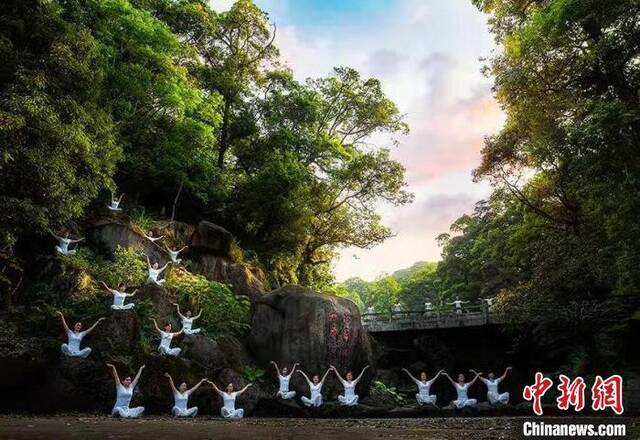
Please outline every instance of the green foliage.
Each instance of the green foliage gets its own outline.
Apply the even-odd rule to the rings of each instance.
[[[245,366],[243,373],[244,378],[250,383],[258,383],[264,381],[266,372],[265,370],[258,367]]]
[[[227,286],[217,282],[209,281],[201,276],[182,271],[171,271],[166,278],[166,287],[175,292],[180,304],[186,306],[184,310],[203,310],[202,315],[199,319],[199,325],[206,330],[207,334],[213,337],[226,334],[240,336],[244,335],[249,327],[249,310],[250,306],[248,298],[236,296]]]
[[[138,233],[143,234],[148,234],[150,230],[155,226],[155,221],[153,217],[147,214],[144,209],[135,209],[132,213],[130,217],[130,221],[132,226]]]
[[[403,396],[397,392],[396,387],[387,387],[383,382],[379,381],[373,381],[370,388],[370,396],[369,398],[374,400],[378,403],[385,404],[391,406],[400,406],[404,404],[405,400]]]

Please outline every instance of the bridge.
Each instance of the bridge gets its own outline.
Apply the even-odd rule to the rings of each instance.
[[[399,331],[420,330],[466,327],[473,327],[504,324],[506,320],[503,314],[485,305],[471,305],[461,309],[442,311],[433,310],[429,311],[397,311],[390,313],[366,313],[362,315],[363,324],[368,331],[372,333],[395,332]]]

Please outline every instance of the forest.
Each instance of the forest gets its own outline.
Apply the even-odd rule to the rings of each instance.
[[[196,223],[204,218],[226,228],[235,235],[234,250],[241,260],[263,274],[267,288],[298,284],[353,300],[361,310],[371,306],[382,313],[398,302],[416,308],[428,300],[440,305],[457,296],[466,300],[493,297],[519,330],[565,367],[578,373],[638,366],[637,356],[620,357],[640,321],[640,4],[634,0],[472,0],[486,16],[499,49],[484,61],[484,72],[494,81],[493,91],[507,118],[501,131],[488,134],[473,179],[492,183],[493,193],[436,238],[442,249],[442,261],[416,264],[413,268],[368,283],[357,279],[336,283],[330,265],[343,247],[370,248],[393,236],[377,211],[383,203],[397,208],[412,202],[403,167],[391,154],[409,129],[403,115],[376,78],[366,78],[350,67],[336,66],[329,76],[299,81],[281,59],[276,45],[277,25],[250,0],[238,0],[228,12],[216,13],[205,0],[6,0],[0,20],[0,280],[5,310],[54,301],[40,281],[42,256],[53,254],[52,234],[67,230],[76,235],[95,219],[113,195],[123,194],[131,221],[143,232],[158,222]],[[169,279],[168,286],[186,296],[201,295],[211,311],[224,302],[224,311],[210,318],[207,328],[217,335],[231,314],[240,334],[247,322],[248,308],[225,289],[197,278]],[[70,265],[96,280],[139,282],[142,260],[122,249],[110,260],[85,250]],[[96,290],[89,282],[71,309],[89,316]],[[562,313],[539,313],[549,306]]]

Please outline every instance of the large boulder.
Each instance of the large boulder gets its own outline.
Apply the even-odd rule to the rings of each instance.
[[[241,263],[235,263],[225,258],[212,255],[201,255],[199,259],[191,265],[191,270],[200,274],[211,281],[216,281],[230,286],[232,290],[236,295],[245,296],[249,298],[252,303],[264,295],[265,290],[263,284],[257,276],[246,266]]]
[[[95,223],[89,232],[89,239],[99,247],[112,254],[118,246],[127,248],[127,247],[143,253],[153,262],[157,261],[161,266],[168,262],[168,256],[165,249],[158,244],[149,240],[134,230],[128,224],[113,220],[103,220]]]
[[[365,365],[373,363],[372,349],[369,337],[362,325],[359,311],[354,303],[346,299],[317,293],[307,288],[296,286],[286,286],[265,295],[254,303],[251,331],[249,337],[249,346],[255,357],[264,364],[272,360],[276,361],[281,367],[287,365],[290,369],[293,362],[299,362],[302,369],[309,374],[324,372],[329,365],[334,365],[344,375],[348,370],[358,374]],[[299,392],[309,393],[305,382],[296,374],[291,386]],[[360,394],[364,393],[374,372],[368,370],[358,387]]]
[[[189,245],[190,249],[196,252],[225,257],[229,257],[233,240],[233,235],[224,228],[208,221],[203,220],[197,226],[191,237]]]

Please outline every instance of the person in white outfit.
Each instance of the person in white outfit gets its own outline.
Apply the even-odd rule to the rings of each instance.
[[[70,257],[76,254],[76,250],[74,248],[73,250],[69,249],[70,245],[84,240],[84,238],[75,239],[71,239],[69,234],[67,231],[63,237],[52,234],[53,237],[57,239],[59,244],[55,248],[56,252],[64,256]]]
[[[465,382],[465,378],[464,374],[459,374],[457,378],[457,382],[453,381],[449,375],[445,372],[444,374],[449,380],[455,388],[457,393],[457,398],[452,402],[455,407],[459,409],[466,407],[475,407],[478,403],[477,399],[468,398],[468,389],[479,377],[481,373],[476,373],[474,379],[469,382]]]
[[[149,231],[148,234],[143,236],[152,242],[155,242],[160,240],[165,237],[164,236],[164,235],[157,237],[155,237],[153,231]]]
[[[164,324],[164,331],[159,328],[156,320],[152,318],[156,329],[160,333],[161,339],[160,344],[157,350],[162,354],[168,356],[178,356],[181,352],[181,348],[171,348],[171,342],[174,337],[179,335],[183,333],[182,329],[177,332],[171,332],[173,326],[169,323]]]
[[[188,246],[184,246],[184,247],[180,249],[175,251],[170,249],[169,247],[165,245],[165,249],[166,249],[169,255],[171,262],[176,264],[180,264],[182,260],[177,256],[186,249],[188,248]]]
[[[67,324],[63,314],[59,311],[56,312],[61,318],[62,323],[68,339],[68,343],[60,345],[62,353],[68,356],[73,357],[87,358],[90,354],[92,350],[88,347],[80,349],[82,339],[88,334],[95,329],[96,326],[107,318],[101,317],[88,329],[82,332],[82,322],[76,322],[72,331]]]
[[[440,370],[431,380],[427,380],[427,375],[424,371],[420,373],[420,379],[418,379],[411,374],[406,368],[401,369],[411,378],[418,388],[418,392],[416,395],[417,404],[422,405],[428,404],[436,406],[437,395],[433,394],[430,394],[430,388],[433,383],[437,380],[440,375],[444,373],[444,370]]]
[[[179,304],[175,303],[173,304],[177,307],[177,312],[181,320],[183,332],[188,335],[198,334],[201,330],[200,328],[194,329],[192,327],[194,321],[200,317],[202,313],[202,308],[197,315],[192,317],[191,311],[187,311],[185,316],[181,314]]]
[[[336,375],[338,379],[342,384],[344,388],[344,395],[339,395],[338,398],[339,404],[346,406],[355,406],[358,404],[359,396],[355,394],[355,390],[356,386],[363,376],[365,372],[369,367],[367,364],[363,369],[358,377],[354,381],[353,377],[353,373],[351,371],[347,372],[345,378],[342,377],[334,366],[330,366],[330,370],[332,370]]]
[[[134,303],[129,303],[125,305],[124,303],[127,297],[133,297],[138,290],[134,290],[131,294],[126,293],[126,285],[123,283],[119,284],[118,289],[113,289],[108,287],[105,283],[101,281],[101,283],[105,289],[113,295],[113,303],[111,306],[111,310],[130,310],[134,308]]]
[[[240,390],[241,391],[234,392],[234,387],[232,383],[227,384],[226,391],[221,390],[211,381],[207,381],[212,385],[214,389],[223,399],[223,405],[221,408],[221,413],[222,417],[230,419],[241,419],[244,414],[244,410],[235,408],[236,397],[244,393],[252,384],[250,383]]]
[[[156,261],[155,263],[154,261],[153,266],[150,262],[148,257],[146,257],[148,266],[148,276],[147,283],[151,284],[155,284],[159,286],[163,285],[165,282],[164,278],[160,280],[158,279],[161,273],[168,267],[169,263],[165,264],[161,269]]]
[[[196,417],[199,408],[196,406],[188,408],[188,402],[190,395],[198,389],[207,380],[206,378],[202,379],[190,389],[188,389],[187,384],[183,381],[177,389],[170,374],[167,371],[164,375],[168,378],[174,397],[174,405],[172,409],[172,414],[176,417]]]
[[[320,407],[323,402],[323,398],[321,392],[322,387],[325,380],[331,369],[327,369],[321,380],[319,375],[313,375],[311,381],[308,376],[302,371],[298,369],[298,373],[302,374],[306,380],[310,389],[310,397],[302,396],[301,401],[308,407]]]
[[[293,399],[297,392],[289,390],[289,385],[291,377],[299,364],[297,363],[294,364],[290,373],[287,368],[288,367],[283,367],[281,371],[278,366],[274,361],[269,361],[275,368],[278,376],[279,382],[279,390],[276,394],[276,397],[279,397],[285,400]]]
[[[449,305],[454,305],[455,307],[456,314],[460,315],[463,311],[462,309],[462,305],[467,303],[470,301],[463,301],[458,298],[460,297],[456,297],[456,300],[450,303],[446,303]]]
[[[111,201],[109,205],[108,204],[108,209],[113,212],[118,212],[123,210],[119,207],[119,206],[124,196],[124,192],[118,199],[115,199],[112,193],[111,197]]]
[[[507,367],[504,372],[502,376],[496,379],[493,372],[488,372],[488,378],[481,377],[481,374],[479,378],[487,387],[487,398],[491,405],[495,405],[500,404],[507,405],[509,401],[510,396],[509,392],[499,393],[498,387],[499,383],[503,381],[512,367]],[[477,374],[474,370],[470,370],[472,373]]]
[[[487,311],[492,312],[494,309],[494,304],[495,298],[479,298],[481,302],[482,302],[485,304],[486,308]]]
[[[112,416],[116,416],[124,418],[138,418],[144,411],[144,407],[140,406],[131,408],[130,405],[134,390],[146,365],[141,365],[133,381],[129,375],[121,382],[114,364],[107,364],[107,365],[111,370],[114,378],[116,390],[116,401],[112,410]]]

